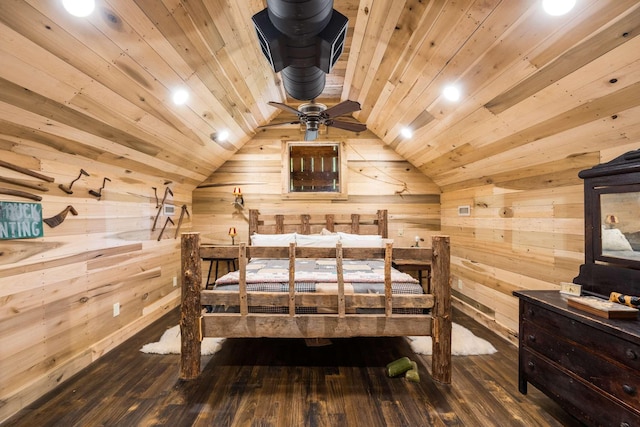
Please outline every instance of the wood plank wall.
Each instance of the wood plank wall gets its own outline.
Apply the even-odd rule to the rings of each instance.
[[[583,182],[578,176],[579,171],[610,160],[627,151],[637,148],[637,142],[576,155],[543,163],[511,168],[506,163],[502,168],[505,172],[487,176],[482,179],[443,186],[442,203],[442,232],[451,236],[452,260],[452,291],[455,306],[517,345],[518,319],[518,302],[511,292],[523,289],[559,289],[561,281],[572,282],[584,260],[584,213]],[[459,216],[458,206],[471,206],[470,216]],[[550,157],[562,156],[559,150]]]
[[[53,228],[43,223],[43,238],[0,241],[0,421],[4,419],[53,388],[179,304],[180,274],[180,238],[175,238],[176,226],[169,223],[159,242],[158,236],[168,217],[160,215],[156,231],[151,230],[157,210],[153,186],[161,199],[167,186],[175,193],[167,200],[177,207],[172,219],[177,225],[182,204],[190,209],[192,185],[166,182],[163,178],[125,169],[77,155],[66,154],[29,140],[13,141],[6,135],[0,141],[0,159],[55,178],[55,183],[47,183],[0,166],[0,176],[41,185],[48,191],[34,190],[1,182],[0,187],[32,192],[42,197],[41,205],[44,218],[52,217],[71,205],[78,211],[77,217],[68,212],[64,222]],[[75,182],[70,196],[58,188],[59,184],[69,185],[79,174],[81,168],[90,174]],[[89,194],[89,190],[99,191],[105,177],[109,177],[99,199]],[[0,194],[1,201],[31,201]],[[120,303],[120,316],[113,317],[113,303]],[[185,216],[182,231],[189,231],[191,220]]]
[[[352,213],[373,213],[382,208],[389,210],[389,235],[396,245],[409,246],[415,244],[415,235],[425,239],[424,244],[430,244],[430,236],[440,230],[440,190],[433,182],[371,133],[365,132],[359,135],[334,129],[327,135],[321,135],[319,141],[344,142],[346,146],[348,173],[348,200],[285,200],[282,196],[282,144],[288,141],[301,141],[302,134],[296,126],[286,129],[271,129],[260,132],[193,192],[193,229],[202,233],[201,238],[204,243],[223,244],[231,243],[228,233],[229,227],[237,227],[236,243],[248,240],[248,209],[258,209],[262,214],[329,213],[345,214]],[[245,210],[236,209],[233,205],[233,188],[237,186],[241,187],[244,196]]]

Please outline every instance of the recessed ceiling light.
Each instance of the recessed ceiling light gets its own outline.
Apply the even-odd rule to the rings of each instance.
[[[67,12],[74,16],[79,17],[85,17],[89,15],[94,11],[95,7],[95,0],[62,0],[62,3]]]
[[[184,89],[178,89],[173,92],[172,99],[175,105],[182,105],[186,103],[189,98],[189,92]]]
[[[546,13],[553,16],[559,16],[563,15],[567,13],[575,6],[576,0],[542,0],[542,6]]]
[[[443,94],[444,96],[447,100],[452,101],[457,101],[459,100],[461,96],[460,91],[456,86],[451,85],[444,87]]]
[[[400,134],[401,132],[402,137],[407,138],[411,138],[413,134],[410,128],[404,127],[406,128],[402,128]]]
[[[219,141],[226,141],[229,137],[229,133],[227,130],[223,130],[218,134],[217,139]]]

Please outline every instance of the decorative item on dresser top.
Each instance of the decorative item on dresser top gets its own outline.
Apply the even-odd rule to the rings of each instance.
[[[181,320],[182,351],[181,379],[193,379],[199,374],[200,341],[204,336],[225,337],[339,338],[361,336],[433,336],[433,360],[432,375],[438,382],[449,383],[451,378],[451,320],[449,239],[445,236],[434,236],[431,248],[393,248],[391,243],[383,241],[387,234],[387,211],[382,209],[375,216],[354,214],[344,220],[339,215],[324,215],[320,223],[318,215],[275,215],[271,224],[254,210],[250,210],[249,228],[252,245],[222,247],[200,246],[198,233],[182,234],[183,296]],[[240,271],[230,273],[218,279],[213,290],[201,290],[201,258],[230,257],[238,257]],[[432,284],[430,293],[412,277],[392,268],[392,261],[396,258],[430,263],[432,268]],[[211,306],[212,312],[202,314],[202,305]]]
[[[640,149],[625,154],[611,161],[580,172],[579,176],[584,179],[585,205],[585,261],[574,281],[589,298],[581,299],[555,291],[527,291],[513,292],[520,300],[519,363],[519,390],[526,394],[528,382],[541,390],[581,421],[590,426],[640,426],[640,323],[635,309],[621,304],[617,307],[610,305],[619,303],[621,293],[623,303],[634,301],[634,297],[640,295],[640,248],[636,239],[640,232]],[[593,297],[599,298],[595,304],[585,305]]]

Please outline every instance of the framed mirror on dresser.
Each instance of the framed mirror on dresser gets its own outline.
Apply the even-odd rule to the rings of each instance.
[[[640,295],[640,149],[627,153],[611,161],[580,172],[579,176],[584,179],[585,233],[585,263],[581,266],[579,275],[574,279],[574,283],[582,285],[584,292],[608,298],[611,292],[618,292],[631,295]]]
[[[594,304],[611,305],[632,311],[624,317],[615,314],[619,309],[589,310],[575,305],[574,297],[555,290],[518,291],[513,294],[519,298],[519,360],[518,385],[521,393],[527,394],[527,385],[531,384],[553,399],[583,423],[589,426],[640,426],[640,322],[637,310],[607,300],[612,292],[633,296],[640,296],[640,149],[625,154],[611,161],[580,172],[579,175],[584,181],[585,260],[573,282],[582,286],[582,298],[596,298]]]

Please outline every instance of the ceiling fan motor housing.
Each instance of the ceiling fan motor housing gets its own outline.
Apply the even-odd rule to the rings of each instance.
[[[333,0],[300,0],[296,1],[268,0],[266,8],[252,17],[262,52],[270,64],[274,72],[282,72],[284,88],[288,95],[299,100],[311,100],[317,98],[324,90],[326,74],[330,72],[343,51],[348,24],[348,20],[345,16],[333,9]]]

